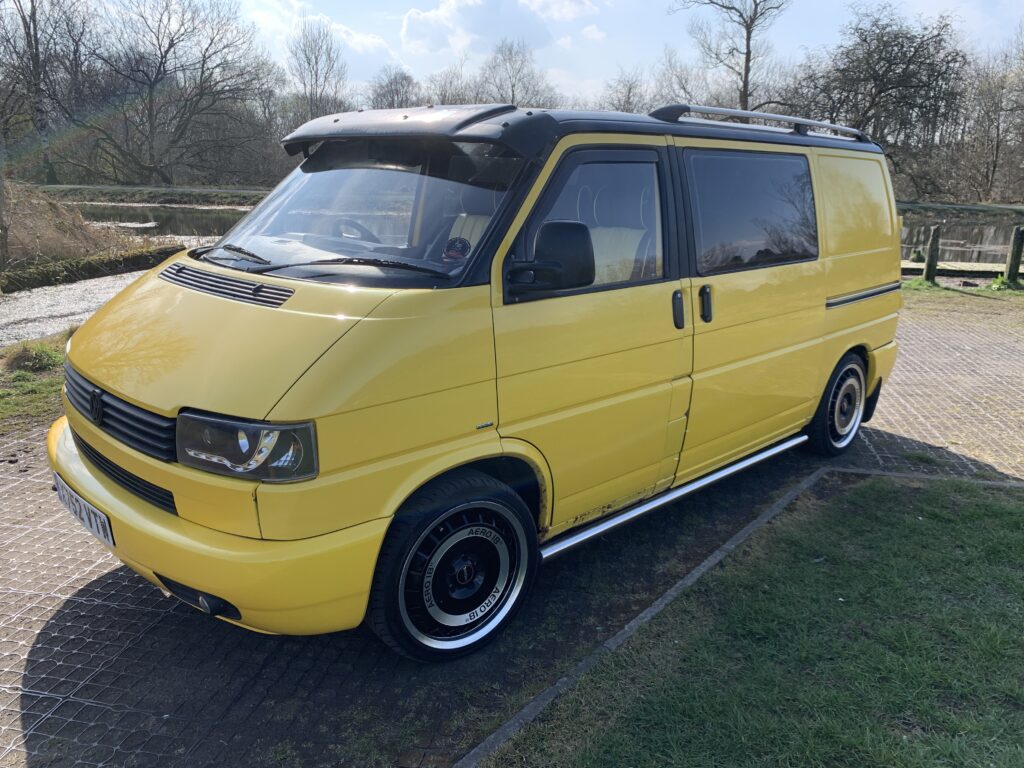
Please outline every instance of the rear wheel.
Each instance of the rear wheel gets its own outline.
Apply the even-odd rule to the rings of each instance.
[[[846,451],[857,437],[865,413],[866,391],[866,374],[864,361],[858,354],[850,352],[845,355],[832,373],[815,415],[806,431],[809,438],[808,446],[813,452],[826,456],[836,456]]]
[[[421,660],[439,660],[464,655],[487,643],[510,619],[526,595],[538,563],[537,536],[533,518],[524,502],[509,486],[482,473],[464,469],[432,483],[413,496],[397,514],[390,527],[380,555],[371,593],[368,621],[375,633],[397,652]]]

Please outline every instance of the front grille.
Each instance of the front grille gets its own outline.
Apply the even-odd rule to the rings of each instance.
[[[72,430],[73,439],[80,453],[91,463],[104,474],[119,485],[150,504],[173,514],[177,514],[176,507],[172,493],[151,483],[131,473],[112,462],[86,443]]]
[[[80,413],[112,437],[145,454],[164,461],[176,460],[175,419],[158,415],[127,402],[92,384],[69,365],[65,363],[65,381],[68,400]],[[100,418],[95,418],[93,406],[97,397],[101,407],[96,409]]]
[[[271,284],[227,276],[191,267],[179,262],[166,267],[158,276],[171,283],[198,291],[233,300],[269,307],[279,307],[294,293],[292,289]]]

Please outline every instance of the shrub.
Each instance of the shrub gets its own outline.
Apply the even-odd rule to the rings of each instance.
[[[992,282],[989,287],[992,290],[998,291],[1005,290],[1020,290],[1021,286],[1019,283],[1010,281],[1003,275],[998,275]]]
[[[62,351],[52,346],[36,343],[25,343],[10,356],[7,362],[7,367],[13,371],[39,373],[57,369],[63,365],[64,357]]]

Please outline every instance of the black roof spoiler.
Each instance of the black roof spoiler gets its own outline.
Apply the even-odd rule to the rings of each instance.
[[[433,105],[403,109],[363,110],[319,117],[306,123],[282,139],[281,143],[289,156],[308,151],[311,146],[326,140],[348,138],[377,137],[416,138],[437,137],[465,141],[493,141],[507,146],[527,158],[539,158],[559,134],[558,122],[543,110],[522,110],[510,104],[450,106]]]

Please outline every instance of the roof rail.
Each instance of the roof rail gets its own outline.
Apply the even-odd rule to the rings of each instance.
[[[850,136],[861,142],[871,142],[869,136],[860,129],[819,121],[771,113],[726,108],[679,104],[660,107],[650,112],[649,117],[669,122],[676,122],[681,117],[688,115],[713,115],[731,118],[750,118],[791,124],[795,133],[806,135],[810,128],[823,129]]]

